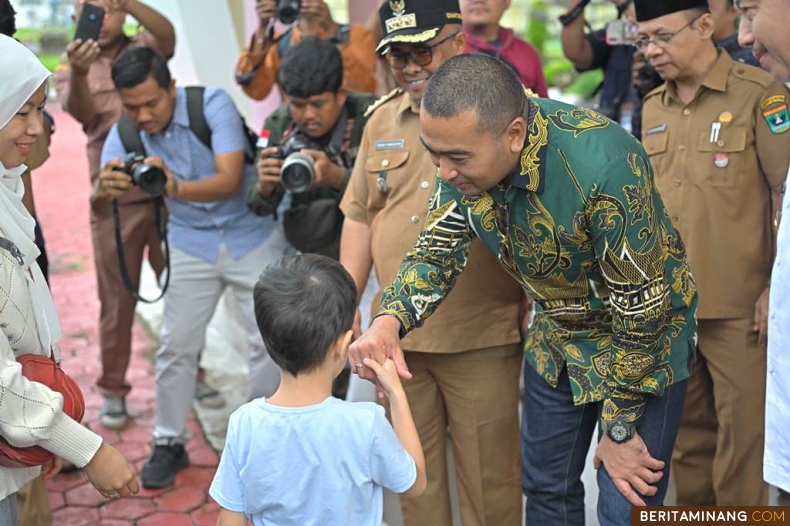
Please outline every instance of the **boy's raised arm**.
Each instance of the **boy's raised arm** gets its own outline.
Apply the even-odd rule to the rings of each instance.
[[[395,364],[391,359],[387,359],[382,366],[374,360],[365,357],[364,364],[372,369],[376,374],[380,384],[390,402],[392,425],[396,435],[406,451],[411,455],[415,462],[417,474],[414,484],[399,496],[406,498],[415,498],[421,495],[426,490],[427,482],[424,454],[405,392],[402,386]]]

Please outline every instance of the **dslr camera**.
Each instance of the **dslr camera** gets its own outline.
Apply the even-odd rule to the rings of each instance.
[[[294,194],[303,193],[310,189],[313,183],[315,174],[315,162],[313,158],[306,154],[301,153],[301,149],[326,150],[301,133],[296,133],[284,143],[278,146],[272,157],[284,160],[280,173],[281,182],[284,188]]]
[[[145,156],[137,152],[130,152],[124,161],[124,166],[116,169],[130,176],[134,185],[138,186],[153,197],[158,197],[163,195],[167,181],[167,177],[165,173],[161,168],[144,163]]]
[[[277,16],[280,21],[281,22],[286,25],[292,25],[298,18],[300,13],[302,1],[300,0],[279,0],[277,4]]]

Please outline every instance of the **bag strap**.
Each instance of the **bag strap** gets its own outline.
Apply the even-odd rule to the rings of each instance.
[[[187,103],[187,109],[190,129],[207,148],[212,149],[212,132],[207,122],[205,115],[204,101],[205,87],[199,86],[192,86],[185,88]]]
[[[24,255],[15,243],[12,241],[2,237],[0,237],[0,248],[5,250],[9,252],[14,259],[18,262],[20,266],[24,265]]]
[[[127,153],[135,152],[147,156],[146,150],[140,135],[141,132],[139,128],[136,124],[128,115],[124,114],[118,122],[118,131],[123,146]]]

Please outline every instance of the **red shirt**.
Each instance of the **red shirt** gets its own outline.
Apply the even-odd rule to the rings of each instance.
[[[481,53],[494,56],[511,65],[517,72],[520,79],[525,87],[530,89],[541,97],[548,97],[548,91],[542,68],[541,60],[537,51],[533,46],[516,36],[512,30],[499,27],[498,42],[492,43],[475,36],[467,29],[468,42],[465,51],[467,53]]]

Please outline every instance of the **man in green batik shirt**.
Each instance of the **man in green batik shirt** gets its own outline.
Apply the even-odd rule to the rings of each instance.
[[[381,362],[400,353],[399,338],[419,326],[439,305],[465,267],[470,241],[478,236],[537,303],[536,317],[524,343],[527,356],[522,434],[523,489],[527,497],[526,524],[584,524],[584,490],[580,478],[593,433],[600,421],[603,433],[596,451],[599,490],[598,515],[602,525],[630,525],[630,505],[662,505],[668,483],[669,462],[680,422],[695,335],[696,286],[688,268],[685,249],[654,188],[652,170],[642,146],[622,128],[593,111],[526,96],[515,74],[503,63],[488,56],[466,55],[450,59],[434,74],[421,103],[421,138],[438,169],[436,188],[422,233],[413,251],[407,255],[395,281],[384,290],[381,311],[369,330],[352,346],[350,359],[367,379],[376,377],[360,366],[367,357]],[[409,379],[410,373],[401,365],[400,375]]]

